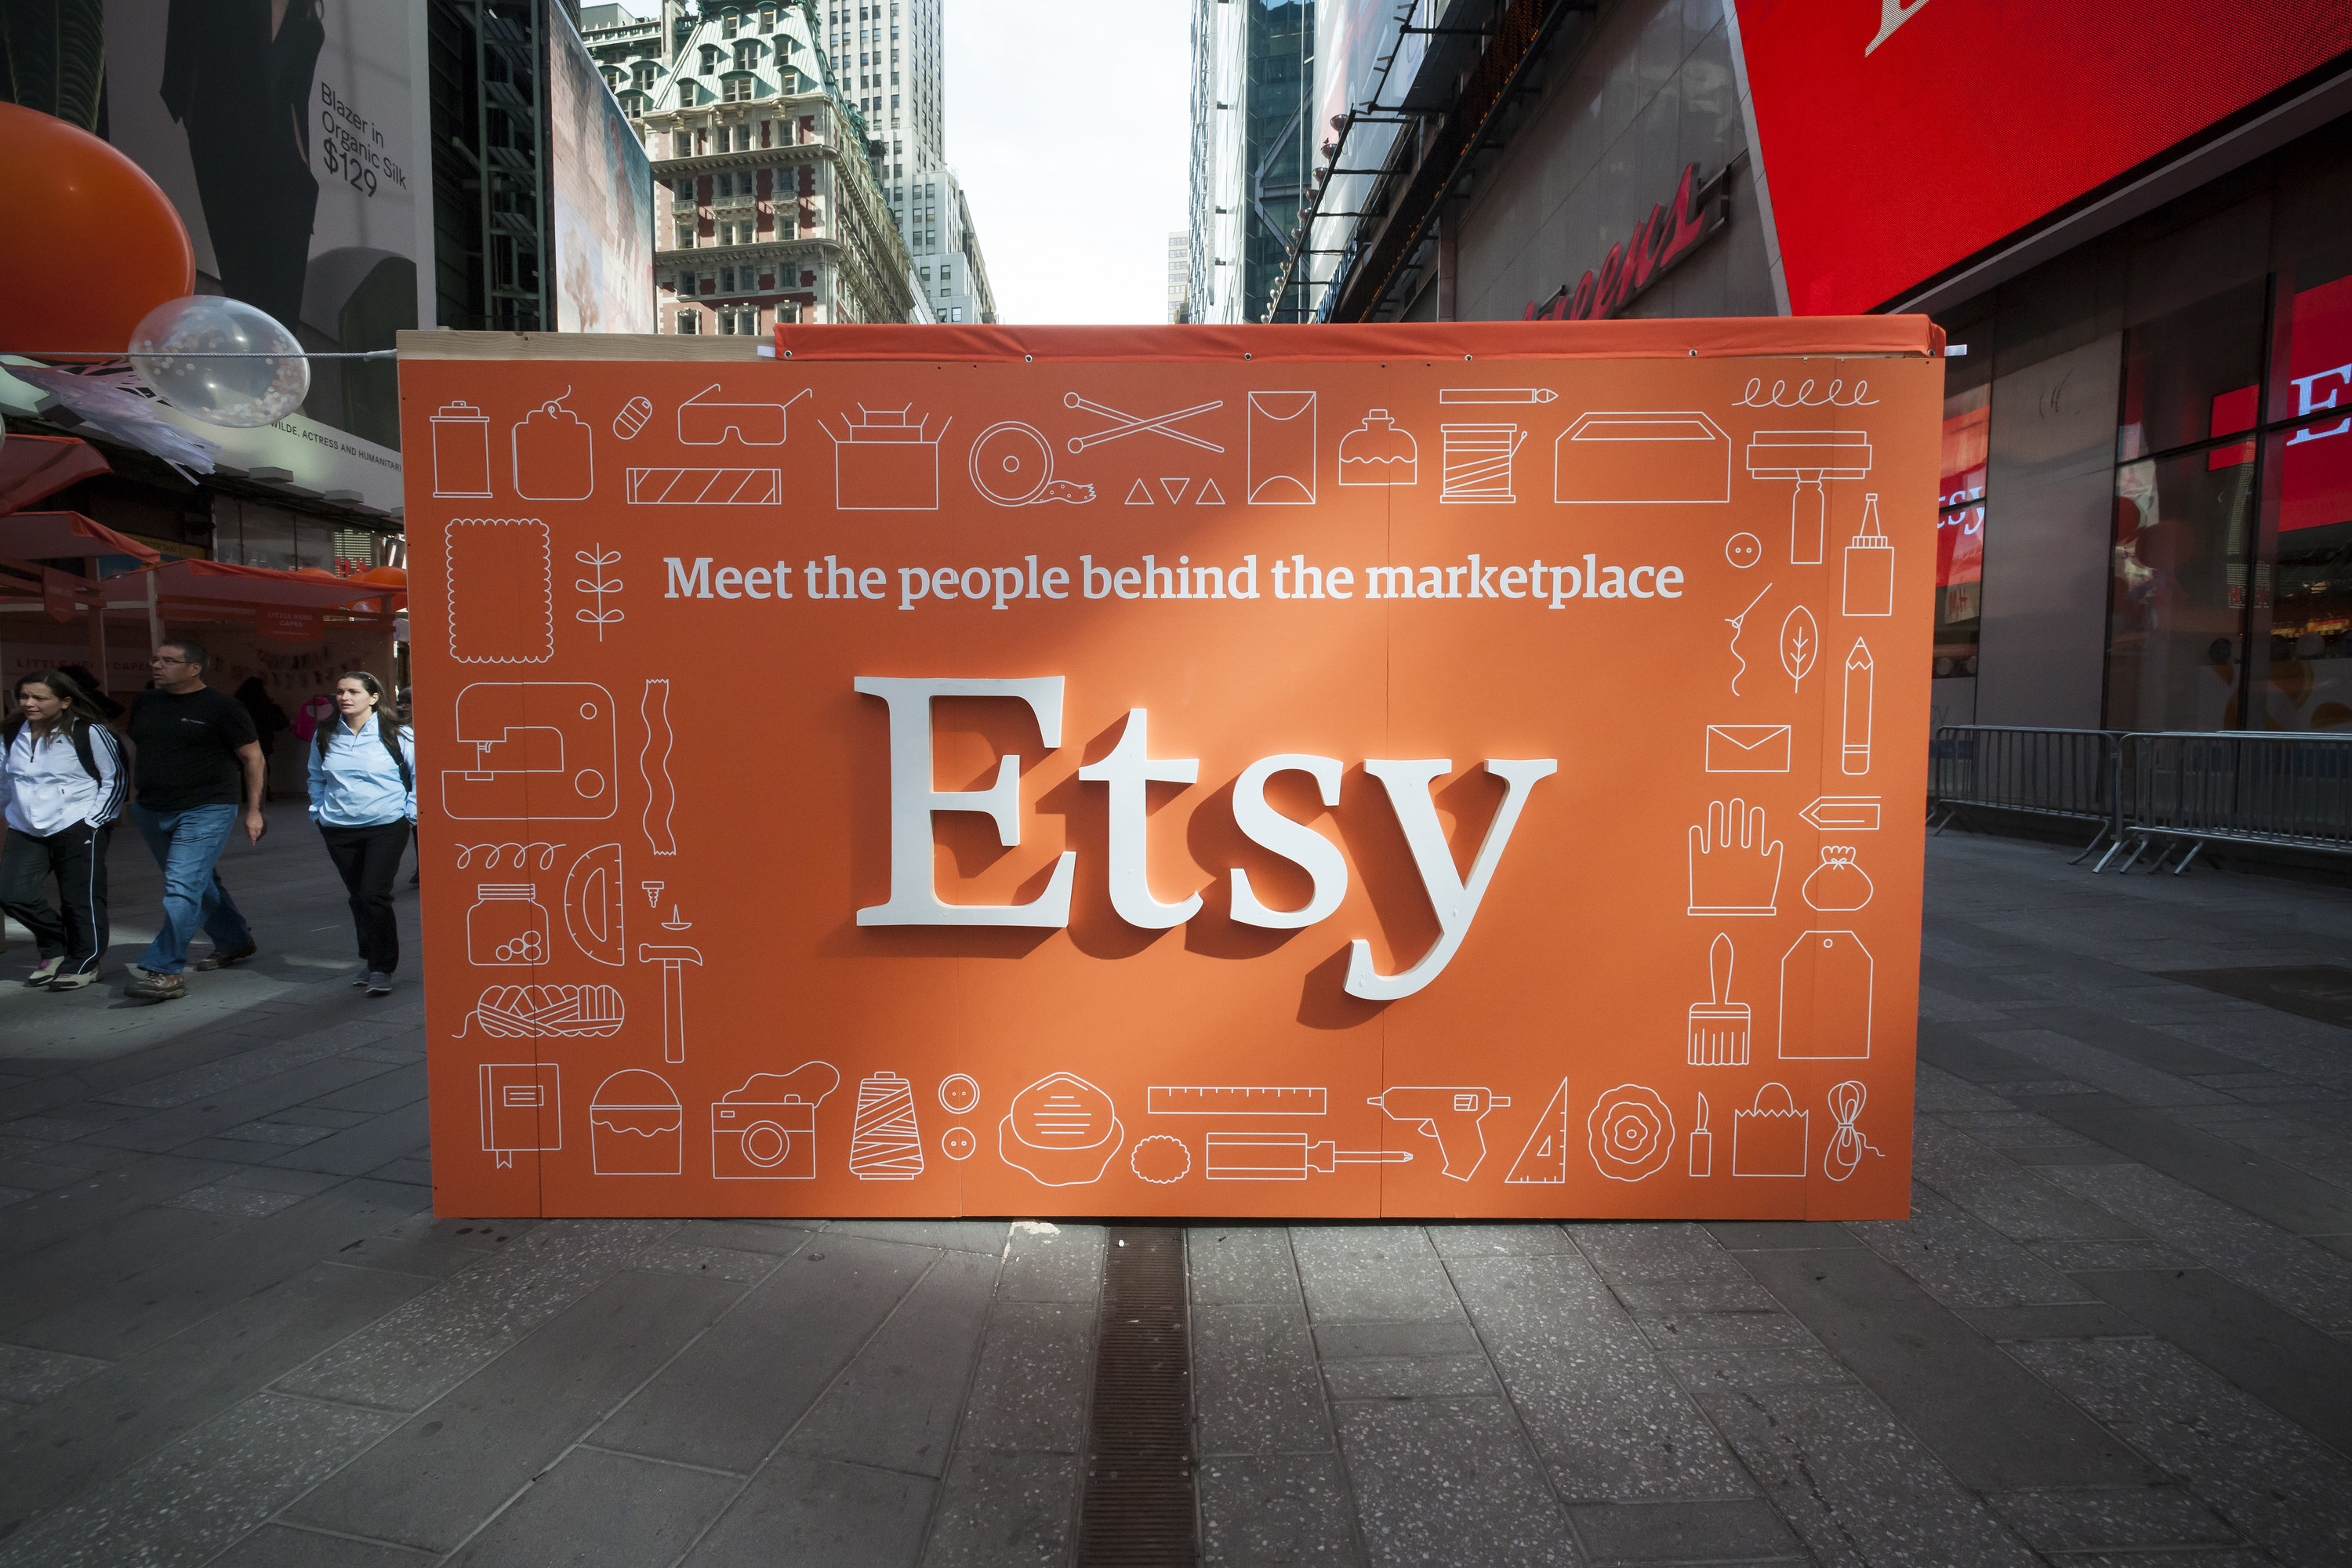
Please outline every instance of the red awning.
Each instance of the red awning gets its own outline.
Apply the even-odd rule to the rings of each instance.
[[[0,516],[30,505],[88,477],[110,471],[105,458],[89,443],[72,437],[11,435],[0,446]]]
[[[154,549],[111,530],[80,514],[69,511],[33,511],[0,516],[0,553],[35,560],[125,554],[151,566],[162,559]],[[17,446],[22,437],[11,437],[0,453],[0,462]]]
[[[109,578],[102,585],[110,605],[145,605],[151,577],[161,605],[186,611],[248,612],[265,606],[353,611],[360,602],[383,598],[384,586],[319,574],[188,559]]]

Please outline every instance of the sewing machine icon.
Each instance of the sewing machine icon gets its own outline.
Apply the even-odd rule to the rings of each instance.
[[[457,744],[474,748],[473,767],[441,772],[443,808],[453,819],[601,819],[614,816],[617,804],[617,751],[614,700],[603,686],[583,682],[478,682],[462,689],[457,700]]]

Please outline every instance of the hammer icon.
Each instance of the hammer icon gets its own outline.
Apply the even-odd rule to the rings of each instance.
[[[663,970],[664,1022],[666,1061],[674,1064],[683,1063],[685,1041],[682,965],[691,963],[700,967],[703,962],[698,950],[691,946],[639,944],[638,954],[639,963],[658,963]]]

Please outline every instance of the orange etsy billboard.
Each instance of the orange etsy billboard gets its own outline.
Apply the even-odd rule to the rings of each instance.
[[[769,358],[748,340],[410,334],[402,345],[434,1158],[438,1209],[463,1215],[985,1215],[1895,1217],[1907,1213],[1941,374],[1939,334],[1919,318],[1292,328],[783,328]]]

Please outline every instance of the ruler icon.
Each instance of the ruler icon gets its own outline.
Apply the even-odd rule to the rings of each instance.
[[[1239,1086],[1150,1086],[1148,1090],[1148,1112],[1156,1115],[1286,1116],[1323,1115],[1328,1111],[1328,1091],[1322,1088]]]

